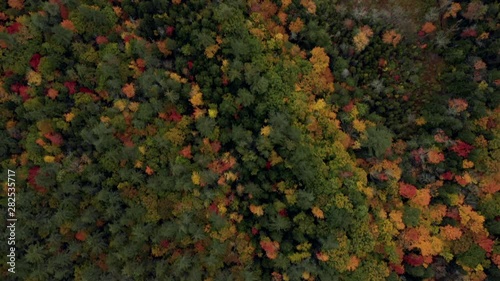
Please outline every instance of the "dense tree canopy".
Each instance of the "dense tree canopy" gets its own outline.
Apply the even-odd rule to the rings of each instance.
[[[16,277],[8,272],[7,256],[2,254],[2,275],[5,280],[230,280],[495,280],[500,277],[500,110],[499,31],[500,4],[496,1],[437,1],[247,0],[214,1],[158,0],[138,1],[70,0],[32,1],[10,0],[0,4],[0,150],[2,169],[17,171]],[[5,177],[1,210],[7,214],[7,181]]]

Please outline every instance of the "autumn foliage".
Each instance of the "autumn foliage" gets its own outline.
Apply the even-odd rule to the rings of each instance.
[[[39,1],[7,0],[0,10],[0,151],[2,168],[16,171],[16,196],[21,224],[16,233],[23,242],[17,246],[19,280],[403,280],[496,280],[500,278],[500,165],[500,74],[498,70],[498,5],[492,1],[351,1],[287,0],[209,1],[65,1],[61,0]],[[9,280],[5,269],[1,280]]]

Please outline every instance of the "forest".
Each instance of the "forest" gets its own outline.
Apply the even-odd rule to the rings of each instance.
[[[301,281],[417,281],[500,281],[500,0],[78,0],[6,0],[0,2],[0,168],[1,172],[0,213],[9,222],[2,226],[0,280],[74,280]]]

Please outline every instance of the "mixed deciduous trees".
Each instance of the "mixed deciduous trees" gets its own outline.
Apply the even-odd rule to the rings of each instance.
[[[448,2],[431,8],[412,33],[387,17],[401,18],[397,11],[351,9],[342,1],[163,1],[31,1],[9,0],[0,11],[0,122],[2,167],[18,171],[24,186],[19,189],[19,235],[20,278],[31,280],[164,280],[436,280],[455,273],[476,281],[500,276],[499,219],[499,151],[500,127],[497,25],[498,4],[475,1]]]

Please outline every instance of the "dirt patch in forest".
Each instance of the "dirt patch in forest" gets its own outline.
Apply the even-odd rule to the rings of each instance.
[[[340,0],[338,4],[344,5],[354,12],[359,11],[362,13],[365,12],[373,17],[377,17],[390,25],[392,25],[407,38],[416,38],[416,34],[425,21],[425,16],[432,7],[438,8],[439,4],[437,0],[421,0],[417,1],[413,0],[344,0]]]

